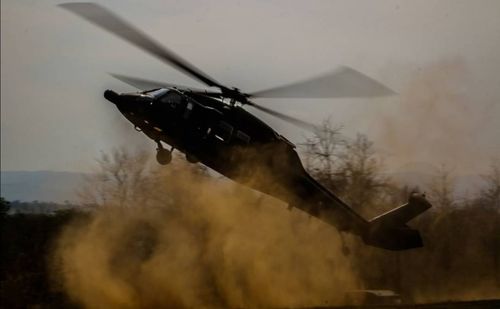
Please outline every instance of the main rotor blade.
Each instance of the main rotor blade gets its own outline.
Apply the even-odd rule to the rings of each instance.
[[[215,80],[179,56],[167,49],[127,22],[109,10],[95,3],[65,3],[58,6],[68,10],[115,35],[131,43],[149,53],[157,57],[161,60],[171,65],[175,68],[185,73],[209,86],[225,88]]]
[[[282,86],[254,92],[249,95],[252,97],[275,98],[331,98],[354,97],[372,97],[392,95],[396,93],[377,81],[349,67],[340,67],[340,68],[328,74]]]
[[[206,90],[184,86],[167,83],[150,80],[123,75],[119,74],[109,73],[113,77],[125,83],[137,88],[141,90],[149,90],[157,88],[175,88],[186,91],[190,91],[203,93]]]
[[[300,127],[310,131],[315,131],[316,127],[315,125],[305,121],[298,119],[294,117],[290,116],[284,114],[268,108],[262,106],[250,101],[249,100],[246,104],[251,106],[257,109],[274,116],[280,119],[293,124]]]

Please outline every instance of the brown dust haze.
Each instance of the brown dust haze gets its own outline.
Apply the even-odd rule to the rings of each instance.
[[[96,175],[86,181],[82,194],[82,201],[99,206],[86,217],[67,226],[59,238],[52,258],[55,282],[74,300],[89,308],[194,307],[292,307],[342,304],[345,292],[363,288],[396,290],[419,302],[500,298],[500,212],[481,197],[472,197],[465,201],[441,205],[435,199],[434,208],[410,224],[423,232],[425,248],[398,253],[367,247],[354,237],[343,237],[352,251],[348,256],[343,253],[341,236],[335,229],[297,210],[289,211],[284,203],[232,183],[179,160],[167,167],[157,167],[144,154],[132,155],[118,150],[111,156],[101,158]],[[435,165],[450,163],[455,172],[470,171],[474,166],[477,137],[471,134],[488,128],[488,109],[475,109],[465,88],[466,65],[459,60],[449,60],[425,68],[402,94],[402,103],[382,119],[375,142],[391,151],[390,166],[418,160]],[[360,205],[362,213],[370,213],[378,207],[374,201],[389,201],[385,193],[374,193],[372,200]],[[392,189],[405,184],[383,183]],[[380,166],[376,173],[384,175],[384,167]],[[346,196],[356,188],[345,189]]]
[[[368,106],[368,111],[376,117],[373,135],[375,142],[388,154],[387,163],[394,167],[403,167],[417,163],[437,166],[444,164],[454,169],[458,174],[475,174],[484,172],[488,167],[484,163],[500,156],[500,145],[496,140],[496,128],[498,104],[493,98],[485,99],[485,95],[472,92],[479,87],[468,71],[467,61],[457,57],[445,59],[423,67],[416,72],[397,98],[397,101],[389,105],[388,109],[380,109],[379,105]],[[363,117],[370,117],[367,113]]]
[[[91,191],[109,195],[99,209],[91,213],[89,218],[68,226],[59,238],[54,256],[57,279],[72,298],[90,308],[182,307],[256,307],[261,306],[280,307],[287,306],[294,307],[314,304],[341,303],[345,291],[357,288],[360,284],[353,273],[350,259],[341,254],[339,235],[334,229],[296,210],[288,211],[285,204],[222,180],[215,180],[211,176],[201,175],[193,168],[180,164],[144,176],[146,166],[137,169],[127,164],[120,172],[128,179],[103,190],[98,179],[90,183]],[[112,197],[117,191],[130,197],[128,201],[116,203]],[[138,189],[131,185],[138,180],[149,185]],[[145,164],[140,159],[132,164]]]

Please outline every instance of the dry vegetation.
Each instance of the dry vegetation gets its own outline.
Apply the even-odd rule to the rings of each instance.
[[[356,237],[339,234],[335,229],[297,210],[289,211],[284,203],[237,185],[208,171],[200,165],[192,165],[179,158],[167,167],[157,166],[145,153],[134,153],[120,149],[100,157],[94,174],[86,180],[81,192],[82,203],[93,208],[91,212],[52,219],[58,227],[43,235],[47,259],[41,258],[42,266],[46,260],[52,289],[45,294],[19,291],[19,283],[25,288],[31,284],[30,279],[11,272],[13,265],[9,254],[16,254],[20,247],[11,247],[12,231],[22,218],[2,217],[10,234],[2,233],[2,246],[10,250],[1,259],[11,266],[2,269],[2,298],[12,300],[11,294],[33,300],[32,304],[62,302],[53,295],[67,295],[71,303],[90,307],[122,308],[153,307],[294,307],[342,303],[345,291],[364,288],[397,290],[408,300],[419,302],[495,298],[500,297],[500,166],[493,164],[490,173],[483,176],[487,185],[473,197],[457,200],[452,196],[453,180],[449,171],[444,168],[437,171],[433,181],[426,189],[434,205],[433,209],[410,223],[424,234],[425,248],[402,252],[392,252],[366,246]],[[404,201],[414,188],[394,183],[384,175],[384,168],[374,151],[372,143],[362,134],[351,140],[342,136],[340,129],[326,121],[317,134],[303,145],[306,165],[312,174],[368,218]],[[342,250],[343,242],[348,246],[348,251]]]
[[[68,227],[60,240],[56,256],[62,259],[61,279],[71,297],[91,307],[101,303],[111,306],[155,306],[165,304],[177,306],[251,307],[260,306],[301,306],[325,304],[340,304],[346,291],[362,288],[393,289],[418,302],[500,297],[500,228],[498,167],[493,166],[491,174],[484,176],[489,185],[475,197],[458,201],[452,196],[453,184],[450,172],[443,167],[437,171],[433,181],[426,189],[435,208],[411,223],[422,231],[426,244],[425,248],[398,253],[368,247],[355,237],[339,234],[332,228],[299,211],[288,211],[283,203],[237,185],[209,173],[202,167],[185,163],[182,159],[165,168],[150,164],[144,154],[131,155],[122,149],[101,158],[95,178],[89,179],[81,198],[99,208],[87,224]],[[342,136],[340,130],[326,121],[316,135],[304,144],[307,166],[312,174],[368,218],[405,201],[410,192],[417,189],[394,183],[383,175],[383,166],[373,150],[373,145],[363,134],[350,141]],[[340,250],[344,241],[349,250]]]

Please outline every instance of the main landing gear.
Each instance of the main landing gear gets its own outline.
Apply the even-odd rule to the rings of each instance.
[[[165,149],[161,143],[160,141],[156,141],[157,145],[157,151],[156,158],[158,163],[162,165],[166,165],[170,163],[172,160],[172,153],[174,149],[174,147],[173,147],[169,150]],[[186,154],[186,160],[191,163],[198,163],[199,159],[195,156],[191,154],[187,153]]]
[[[156,158],[158,163],[162,165],[166,165],[170,163],[172,159],[172,156],[173,146],[171,150],[164,149],[160,141],[157,141],[157,146],[158,144]]]
[[[186,159],[189,163],[193,163],[194,164],[199,162],[199,159],[195,156],[191,154],[187,153],[186,154]]]

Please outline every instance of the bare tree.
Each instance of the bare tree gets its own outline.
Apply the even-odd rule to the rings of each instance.
[[[100,158],[97,159],[97,168],[95,172],[85,177],[84,184],[79,193],[81,200],[86,204],[101,206],[106,205],[125,206],[132,203],[139,204],[144,203],[147,197],[144,193],[148,190],[148,186],[151,182],[148,170],[148,155],[144,152],[139,152],[131,154],[128,150],[122,148],[114,149],[110,154],[102,153]]]
[[[336,171],[338,168],[339,163],[338,156],[345,145],[345,141],[341,134],[342,127],[337,125],[333,125],[330,119],[326,119],[322,123],[316,130],[313,136],[306,139],[305,143],[301,144],[304,148],[306,169],[320,182],[331,189],[340,189],[337,182]]]
[[[454,179],[452,175],[451,170],[443,164],[436,170],[432,180],[429,186],[431,200],[435,206],[442,207],[446,209],[451,207],[454,203],[453,195],[454,187]]]
[[[342,136],[340,126],[333,125],[330,119],[326,119],[311,138],[308,138],[304,144],[306,158],[305,159],[306,167],[313,176],[324,185],[338,194],[357,210],[366,210],[385,199],[388,194],[389,184],[388,179],[381,176],[382,163],[376,157],[372,142],[364,135],[359,134],[351,141]]]
[[[78,193],[82,202],[87,205],[102,206],[161,206],[172,205],[186,198],[182,192],[186,192],[185,188],[186,184],[190,184],[209,176],[207,168],[200,164],[194,164],[188,163],[177,154],[169,166],[163,166],[151,161],[149,153],[140,151],[132,152],[124,148],[115,149],[110,153],[102,153],[98,159],[95,171],[85,177],[83,185]]]
[[[481,176],[486,183],[486,187],[480,192],[480,196],[482,200],[484,200],[485,204],[490,205],[495,209],[500,210],[500,160],[495,160],[497,161],[492,162],[490,171],[488,174]]]
[[[389,180],[385,177],[381,175],[382,163],[376,156],[373,144],[365,135],[357,134],[356,138],[351,141],[346,142],[344,150],[340,155],[340,165],[336,176],[343,181],[343,196],[355,209],[372,208],[378,203],[385,201],[389,187]]]

